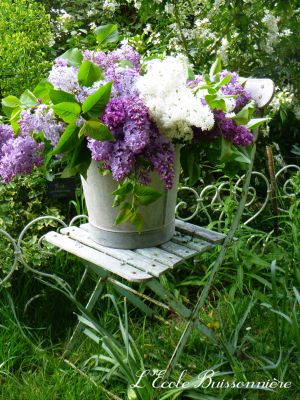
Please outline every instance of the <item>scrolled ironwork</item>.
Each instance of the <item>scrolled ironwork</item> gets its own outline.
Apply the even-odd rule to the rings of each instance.
[[[287,165],[283,167],[275,174],[275,178],[278,183],[278,180],[283,173],[289,170],[294,169],[297,171],[300,171],[300,166],[299,166],[292,164],[291,165]],[[288,192],[287,188],[290,183],[292,182],[292,178],[289,178],[285,180],[285,181],[282,188],[283,193],[288,197],[293,197],[294,195],[294,193]]]
[[[188,191],[192,193],[194,198],[195,203],[194,204],[195,208],[191,215],[185,216],[184,217],[180,215],[180,210],[182,206],[186,211],[188,207],[187,201],[182,200],[177,204],[176,213],[179,219],[186,221],[191,220],[202,213],[204,213],[210,225],[217,218],[219,230],[226,216],[225,207],[225,202],[229,195],[237,206],[239,202],[239,194],[241,191],[241,186],[246,175],[237,178],[235,182],[229,180],[218,182],[214,184],[210,184],[197,190],[186,186],[180,187],[179,191]],[[270,199],[270,185],[269,181],[265,175],[257,171],[253,171],[251,177],[252,178],[260,179],[265,185],[263,200],[260,204],[260,208],[249,218],[243,222],[243,225],[247,225],[258,217],[265,209]],[[249,211],[250,207],[255,205],[258,200],[258,195],[255,187],[252,183],[249,188],[247,201],[245,208]]]
[[[184,221],[189,221],[198,216],[202,213],[207,218],[208,224],[212,224],[215,220],[220,228],[226,217],[226,200],[229,195],[236,205],[238,205],[242,184],[245,178],[245,174],[234,181],[225,180],[196,189],[188,186],[179,186],[179,199],[183,191],[191,197],[193,205],[189,206],[191,199],[181,198],[176,206],[176,213],[178,218]],[[16,269],[18,264],[22,264],[26,269],[38,275],[41,279],[46,278],[50,278],[55,281],[63,289],[71,293],[71,288],[64,280],[55,275],[44,272],[30,266],[24,257],[22,249],[22,243],[25,236],[29,229],[37,222],[51,220],[56,222],[63,228],[70,226],[83,219],[88,219],[87,215],[79,215],[74,217],[68,225],[58,217],[47,215],[36,218],[27,224],[16,239],[2,229],[0,229],[0,235],[4,236],[12,246],[13,256],[12,266],[6,274],[0,281],[0,286],[8,282]],[[268,178],[262,173],[257,171],[253,171],[251,177],[251,181],[259,179],[265,184],[264,195],[258,195],[255,183],[250,184],[245,208],[248,214],[252,212],[251,217],[244,221],[242,225],[248,225],[256,219],[266,208],[270,200],[270,184]],[[295,194],[289,190],[293,177],[288,176],[282,183],[277,185],[277,189],[281,190],[283,198],[292,198]],[[300,166],[292,164],[282,167],[275,175],[276,182],[279,182],[286,172],[300,171]],[[44,235],[39,238],[37,243],[39,250],[49,254],[42,246]],[[266,233],[265,242],[268,243],[273,232]],[[253,213],[253,206],[259,202],[259,210]],[[252,235],[249,240],[249,244],[254,240],[256,235]],[[190,215],[181,215],[183,211],[187,212],[190,211]]]
[[[243,221],[243,225],[247,225],[251,222],[255,220],[265,209],[269,201],[271,189],[269,181],[265,175],[260,172],[256,171],[253,171],[251,177],[252,178],[254,177],[261,178],[264,182],[266,186],[266,189],[263,203],[261,205],[258,211],[244,222]],[[245,209],[247,209],[255,203],[258,198],[257,195],[257,191],[255,187],[250,184],[248,192],[248,196],[251,199],[247,201],[245,205]],[[245,175],[244,175],[238,179],[234,186],[234,196],[237,203],[238,203],[238,199],[237,194],[239,185],[242,183],[245,178]]]

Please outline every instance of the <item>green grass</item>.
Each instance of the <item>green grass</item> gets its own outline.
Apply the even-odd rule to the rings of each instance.
[[[277,348],[273,316],[269,309],[257,303],[253,304],[255,298],[248,295],[231,300],[227,290],[219,291],[216,290],[215,296],[204,310],[202,319],[213,327],[220,340],[219,346],[215,347],[195,331],[191,335],[188,345],[173,376],[174,380],[186,369],[185,381],[191,379],[199,373],[216,365],[220,365],[217,369],[221,374],[221,379],[238,379],[258,382],[276,379],[293,382],[293,389],[269,393],[260,391],[216,390],[206,389],[205,393],[215,399],[285,399],[300,392],[298,381],[299,367],[298,354],[290,329],[283,333],[278,326],[281,341]],[[95,369],[95,359],[90,359],[92,355],[107,354],[100,345],[83,336],[80,345],[70,358],[71,362],[88,376],[95,380],[98,387],[63,361],[61,355],[74,319],[63,318],[63,309],[68,314],[72,309],[67,299],[59,298],[61,331],[65,333],[58,339],[52,326],[53,314],[46,315],[35,321],[36,327],[29,327],[24,324],[29,318],[18,313],[18,323],[10,303],[5,296],[1,309],[0,342],[1,385],[0,387],[1,399],[47,400],[60,399],[105,399],[110,397],[100,390],[101,385],[115,393],[122,399],[126,399],[127,383],[122,374],[118,376],[113,374],[109,381],[101,382],[104,373]],[[169,358],[180,337],[185,322],[172,313],[160,313],[165,319],[165,324],[143,316],[129,305],[128,320],[128,329],[147,369],[164,369]],[[100,307],[96,308],[97,321],[106,326],[120,341],[119,318],[109,299],[104,298]],[[122,299],[118,299],[118,308],[124,321],[124,309]],[[33,316],[36,310],[26,310]],[[56,293],[52,293],[52,298],[60,297]],[[56,344],[51,343],[53,336]],[[107,367],[107,363],[99,364]],[[266,292],[267,297],[272,295]],[[275,365],[281,356],[280,362]]]
[[[13,275],[11,287],[2,289],[0,296],[0,399],[22,400],[89,399],[112,399],[111,391],[123,400],[151,400],[155,391],[151,387],[150,376],[143,381],[146,388],[128,392],[129,384],[136,382],[138,370],[164,369],[181,336],[185,322],[172,312],[167,312],[157,308],[160,320],[147,317],[131,305],[124,302],[111,287],[107,287],[107,295],[97,305],[94,311],[95,322],[106,328],[111,333],[106,335],[92,323],[89,315],[84,316],[89,336],[83,334],[78,346],[66,362],[61,357],[76,321],[77,306],[62,293],[33,278],[32,274],[21,269]],[[200,315],[202,321],[215,331],[217,345],[212,344],[197,332],[193,332],[172,376],[174,382],[185,369],[184,381],[190,381],[206,370],[213,369],[219,373],[215,380],[261,382],[275,379],[285,382],[292,381],[292,388],[268,392],[260,390],[220,389],[204,388],[170,394],[168,390],[162,390],[158,400],[193,399],[212,400],[269,399],[273,400],[298,399],[300,392],[299,367],[300,363],[300,271],[300,205],[297,199],[280,218],[281,233],[265,242],[266,233],[245,227],[237,233],[239,239],[227,254],[225,262],[215,280],[207,302]],[[205,284],[218,250],[218,248],[191,261],[185,263],[172,273],[163,277],[161,282],[189,307],[194,303]],[[34,266],[45,272],[62,276],[75,288],[83,269],[80,263],[73,258],[59,253],[55,257],[40,259]],[[80,289],[78,300],[84,305],[93,286],[91,276]],[[40,260],[46,260],[42,266]]]

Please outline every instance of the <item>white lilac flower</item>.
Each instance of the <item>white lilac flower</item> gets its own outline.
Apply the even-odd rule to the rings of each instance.
[[[278,18],[273,15],[267,10],[262,20],[262,22],[265,26],[267,30],[267,35],[266,39],[264,43],[262,43],[262,48],[269,54],[273,52],[275,44],[278,42],[279,36],[278,22]]]
[[[105,9],[109,11],[114,12],[118,6],[118,3],[114,0],[105,0],[103,4],[103,9]]]
[[[191,140],[193,136],[192,126],[207,130],[211,129],[214,124],[214,120],[213,115],[209,107],[203,104],[200,99],[195,96],[192,91],[187,85],[188,72],[186,60],[179,59],[174,57],[167,57],[163,60],[156,60],[151,62],[148,66],[147,73],[138,79],[137,85],[140,95],[149,109],[151,117],[154,120],[162,134],[171,139],[181,139],[187,141]]]
[[[221,43],[221,45],[219,49],[218,53],[221,59],[223,65],[227,65],[228,63],[228,53],[229,43],[227,39],[226,38],[222,38]]]
[[[236,102],[234,98],[224,98],[225,103],[226,107],[226,111],[227,113],[231,113],[235,108],[236,106]]]
[[[292,35],[294,33],[289,29],[285,29],[281,32],[280,32],[279,36],[283,37],[287,37]]]
[[[146,34],[146,35],[152,32],[153,32],[151,24],[147,23],[144,29],[143,30],[144,34]]]
[[[168,14],[173,14],[174,12],[174,5],[170,3],[166,3],[165,8],[165,12]]]

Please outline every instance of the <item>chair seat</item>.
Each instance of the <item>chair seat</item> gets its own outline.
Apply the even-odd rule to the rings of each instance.
[[[116,249],[102,246],[91,239],[87,229],[87,223],[77,227],[73,226],[61,229],[60,233],[52,231],[47,233],[44,239],[51,244],[99,267],[130,282],[144,282],[158,277],[167,271],[175,267],[182,262],[223,242],[225,235],[182,221],[176,219],[176,230],[173,238],[169,241],[159,246],[155,247],[131,250]]]

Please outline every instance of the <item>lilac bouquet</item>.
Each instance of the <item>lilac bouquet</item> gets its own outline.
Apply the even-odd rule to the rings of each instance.
[[[56,60],[47,79],[42,81],[32,92],[27,90],[20,97],[8,96],[2,102],[4,111],[11,123],[0,126],[0,176],[3,182],[10,182],[18,173],[30,174],[34,167],[47,166],[53,157],[60,161],[65,167],[61,175],[67,177],[78,174],[85,176],[91,160],[97,160],[101,174],[111,173],[113,179],[119,183],[118,189],[114,192],[115,198],[114,206],[120,206],[120,216],[117,223],[129,220],[140,225],[137,206],[150,204],[161,195],[151,185],[151,174],[156,171],[167,190],[172,188],[174,176],[175,144],[189,145],[220,139],[234,150],[229,154],[239,156],[241,147],[250,145],[253,140],[252,130],[259,123],[252,119],[255,106],[237,74],[222,70],[218,61],[213,66],[209,75],[193,75],[185,57],[172,57],[142,62],[139,54],[129,45],[124,44],[112,51],[69,50]]]

